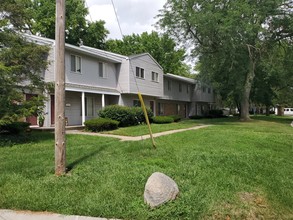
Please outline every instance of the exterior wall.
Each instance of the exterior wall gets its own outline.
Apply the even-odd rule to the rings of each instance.
[[[130,61],[129,77],[130,81],[129,88],[129,93],[137,93],[139,87],[140,92],[145,95],[152,96],[161,97],[163,94],[163,72],[159,65],[147,54],[144,54],[144,55],[131,58]],[[145,77],[144,79],[138,78],[134,75],[136,75],[136,67],[139,67],[144,69],[144,73]],[[152,71],[158,73],[158,82],[156,82],[152,81]]]
[[[183,101],[190,102],[194,86],[191,83],[183,82],[179,80],[172,79],[165,77],[164,78],[164,99],[173,100],[178,100]],[[179,90],[179,86],[181,83],[181,93]],[[189,91],[187,91],[187,87],[189,87]],[[170,86],[172,87],[168,88],[170,84]]]
[[[188,102],[182,102],[167,100],[158,100],[157,103],[156,115],[166,115],[164,116],[173,115],[179,115],[184,118],[188,117],[189,110],[190,106],[190,103]]]
[[[45,74],[44,79],[46,82],[51,82],[55,81],[54,68],[54,47],[51,47],[48,55],[48,59],[47,57],[49,64],[47,70],[45,70]]]
[[[192,102],[201,102],[214,103],[215,101],[214,92],[212,88],[207,86],[201,85],[200,83],[196,83],[196,84],[193,91],[192,98]],[[210,88],[210,93],[209,91]]]
[[[121,103],[118,104],[131,107],[133,106],[133,101],[135,100],[139,101],[138,95],[130,94],[125,94],[121,95]],[[145,103],[146,108],[150,108],[150,102],[153,101],[154,101],[155,104],[156,102],[156,97],[144,96],[143,94],[144,105]]]
[[[122,64],[117,64],[117,87],[116,89],[122,93],[129,93],[129,75],[129,60],[127,59],[122,61]]]
[[[65,65],[66,79],[66,83],[83,84],[81,85],[97,86],[116,89],[117,87],[117,73],[116,64],[103,61],[93,57],[82,54],[77,54],[79,53],[68,51],[68,49],[65,53]],[[81,73],[72,72],[71,69],[71,55],[81,56]],[[105,78],[99,77],[98,69],[99,70],[98,62],[103,62],[105,66],[106,77]]]

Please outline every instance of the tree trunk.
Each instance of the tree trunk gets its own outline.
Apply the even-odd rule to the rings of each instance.
[[[254,49],[251,45],[247,45],[250,58],[250,61],[249,70],[246,77],[244,88],[241,101],[241,105],[240,120],[243,121],[247,121],[251,120],[249,116],[249,106],[250,94],[252,86],[253,81],[255,76],[255,56]]]
[[[268,106],[266,106],[266,116],[270,116],[270,107]]]

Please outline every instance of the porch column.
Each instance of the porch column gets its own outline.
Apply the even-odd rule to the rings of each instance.
[[[84,125],[85,119],[85,92],[82,92],[81,100],[82,106],[82,125]]]
[[[102,94],[102,108],[106,107],[105,106],[105,94]]]

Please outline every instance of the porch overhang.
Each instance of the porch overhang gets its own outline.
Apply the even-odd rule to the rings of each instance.
[[[100,87],[85,85],[69,83],[65,83],[65,91],[83,92],[87,93],[102,94],[109,95],[113,95],[120,96],[120,94],[118,90],[112,88]]]

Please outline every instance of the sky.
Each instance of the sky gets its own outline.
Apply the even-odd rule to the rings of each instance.
[[[87,17],[90,21],[103,20],[106,22],[105,27],[109,30],[110,34],[108,36],[109,39],[122,39],[120,32],[118,24],[116,19],[114,10],[112,5],[112,1],[115,2],[114,3],[122,31],[123,35],[140,34],[145,31],[150,32],[157,29],[153,26],[156,22],[155,16],[158,15],[159,11],[163,6],[167,0],[105,0],[86,0],[86,5],[89,9],[90,16]]]

